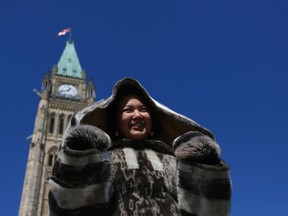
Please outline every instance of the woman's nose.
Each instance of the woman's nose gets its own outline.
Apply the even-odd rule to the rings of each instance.
[[[134,114],[133,117],[136,118],[141,118],[142,116],[139,110],[134,110]]]

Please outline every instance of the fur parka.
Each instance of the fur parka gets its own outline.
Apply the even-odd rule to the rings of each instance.
[[[49,201],[50,207],[50,215],[73,215],[134,216],[156,216],[160,215],[167,216],[226,216],[230,214],[231,185],[228,165],[220,157],[220,148],[211,132],[190,119],[171,110],[154,100],[138,82],[132,79],[123,79],[116,84],[111,97],[84,109],[73,116],[63,138],[53,170],[52,176],[49,181],[50,185]],[[143,141],[136,141],[125,139],[118,139],[115,135],[115,123],[113,113],[117,100],[128,91],[139,95],[152,112],[153,128],[154,135]]]

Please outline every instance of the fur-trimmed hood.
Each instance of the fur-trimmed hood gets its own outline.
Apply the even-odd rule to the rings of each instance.
[[[161,141],[171,146],[175,138],[189,131],[198,131],[214,139],[213,134],[207,129],[201,126],[194,121],[180,114],[175,112],[153,99],[139,82],[130,78],[126,78],[117,82],[113,89],[112,94],[109,98],[97,102],[76,113],[71,120],[67,130],[71,127],[82,124],[94,125],[107,133],[111,138],[113,142],[116,139],[115,134],[116,123],[115,112],[116,114],[115,107],[121,98],[121,95],[131,93],[138,95],[148,107],[152,117],[152,129],[154,133],[153,138]]]

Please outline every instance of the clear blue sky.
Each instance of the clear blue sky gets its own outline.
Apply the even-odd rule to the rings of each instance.
[[[154,98],[171,108],[193,119],[213,132],[222,147],[222,157],[230,164],[233,184],[232,216],[258,216],[269,215],[282,216],[287,215],[288,173],[287,175],[288,151],[287,135],[288,131],[288,24],[287,1],[249,0],[203,0],[199,1],[193,0],[172,1],[168,0],[101,0],[81,1],[51,0],[47,1],[31,0],[0,0],[0,36],[1,104],[0,109],[2,117],[0,162],[1,166],[0,191],[0,215],[17,216],[30,143],[26,139],[33,131],[35,116],[39,98],[32,92],[33,88],[40,89],[42,80],[47,70],[57,63],[63,51],[67,37],[56,38],[56,33],[65,27],[72,27],[73,31],[72,35],[82,68],[86,70],[89,77],[93,77],[97,93],[97,100],[108,97],[115,82],[121,78],[129,76],[138,79],[146,88]]]

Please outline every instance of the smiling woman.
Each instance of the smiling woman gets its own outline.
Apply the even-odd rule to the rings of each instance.
[[[149,134],[151,131],[151,116],[149,112],[147,107],[141,102],[140,98],[135,95],[126,95],[122,100],[119,105],[117,112],[118,125],[120,133],[123,138],[126,138],[134,140],[142,140],[146,138]]]
[[[49,199],[51,215],[114,215],[163,215],[167,216],[184,215],[205,215],[228,216],[230,211],[231,187],[228,165],[220,158],[220,148],[211,132],[190,119],[175,112],[155,101],[137,81],[128,78],[119,81],[115,86],[111,97],[87,107],[73,116],[65,134],[56,159],[50,183],[50,192]]]

